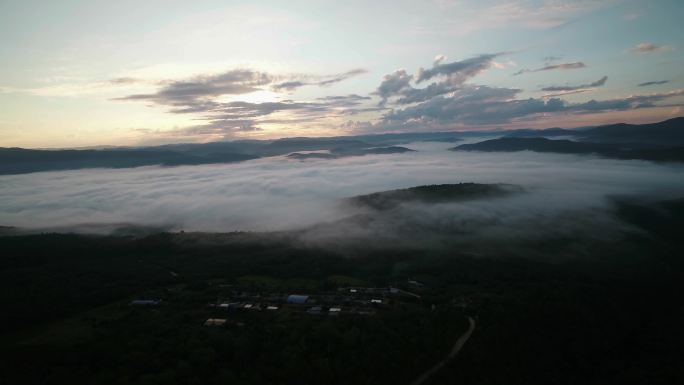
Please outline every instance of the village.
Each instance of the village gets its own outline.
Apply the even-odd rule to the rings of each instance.
[[[282,290],[269,289],[255,290],[253,286],[219,283],[215,289],[218,293],[216,300],[205,304],[202,313],[207,315],[201,321],[204,326],[217,327],[232,325],[244,326],[244,317],[262,314],[267,317],[274,315],[317,317],[373,316],[378,313],[399,307],[413,306],[423,307],[430,311],[434,311],[437,305],[424,303],[423,296],[427,289],[423,283],[415,280],[408,280],[403,284],[384,287],[345,286],[329,290],[302,292],[286,292]],[[134,299],[129,305],[133,307],[156,308],[166,305],[168,301],[160,298],[148,299]],[[465,306],[462,300],[455,304],[461,307]]]

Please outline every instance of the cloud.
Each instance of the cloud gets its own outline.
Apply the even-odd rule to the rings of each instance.
[[[629,50],[633,53],[642,54],[657,53],[666,51],[671,48],[668,46],[661,46],[651,43],[644,42],[639,44]]]
[[[393,125],[417,121],[424,125],[428,125],[434,122],[443,124],[447,123],[469,125],[479,125],[509,122],[513,118],[534,114],[561,111],[564,107],[564,103],[558,99],[543,100],[539,99],[527,99],[517,100],[513,98],[522,90],[505,88],[495,88],[484,86],[470,86],[459,90],[449,97],[443,96],[436,97],[420,104],[400,109],[393,110],[383,116],[382,124]]]
[[[405,69],[400,69],[390,74],[384,75],[382,81],[375,92],[375,93],[381,97],[380,105],[384,105],[390,97],[400,94],[406,90],[412,89],[410,83],[414,76],[408,74]]]
[[[297,88],[307,85],[328,86],[367,72],[365,69],[358,68],[343,73],[325,76],[307,75],[288,75],[291,79],[284,81],[279,81],[283,76],[250,69],[234,69],[222,73],[209,75],[200,75],[187,79],[164,82],[159,90],[152,94],[135,94],[113,99],[120,101],[150,101],[161,105],[178,106],[193,104],[203,100],[211,100],[221,96],[230,95],[240,95],[262,90],[268,87],[276,91],[291,91]],[[136,79],[128,78],[119,78],[111,81],[118,83],[126,83],[136,81]],[[314,81],[305,81],[300,78],[311,79],[317,79]]]
[[[436,55],[432,68],[426,69],[420,67],[416,76],[410,75],[404,69],[398,70],[391,74],[385,75],[375,94],[381,97],[380,105],[384,106],[390,98],[396,97],[396,104],[408,104],[426,101],[437,96],[456,91],[468,80],[491,66],[494,58],[502,54],[486,54],[464,60],[444,63],[445,55]],[[441,79],[422,88],[412,87],[411,82],[415,80],[416,84],[429,80],[435,78]]]
[[[375,129],[410,130],[437,125],[442,129],[455,126],[479,126],[511,123],[515,119],[543,114],[558,114],[563,113],[582,114],[611,111],[622,111],[635,109],[656,107],[658,102],[684,95],[683,89],[662,93],[643,95],[634,95],[629,97],[604,100],[592,100],[580,103],[570,103],[562,99],[553,97],[540,99],[533,98],[523,99],[515,99],[522,90],[505,88],[495,88],[484,86],[467,86],[447,96],[442,95],[419,104],[389,111],[374,125]]]
[[[607,76],[588,84],[544,87],[541,91],[554,92],[541,98],[516,99],[522,89],[465,84],[466,80],[489,67],[496,53],[444,64],[444,55],[438,55],[431,69],[420,69],[415,78],[402,69],[385,76],[374,94],[381,96],[380,106],[385,106],[389,100],[393,101],[394,108],[389,109],[375,122],[352,122],[344,125],[345,129],[356,129],[364,132],[387,131],[438,130],[506,124],[522,119],[532,119],[536,117],[563,114],[586,114],[668,106],[657,104],[682,95],[681,89],[659,94],[641,95],[605,100],[591,100],[579,103],[570,103],[558,97],[566,95],[590,91],[607,83]],[[587,66],[581,62],[550,65],[531,71],[544,71],[583,68]],[[412,81],[418,82],[438,78],[438,80],[421,89],[411,85]],[[678,106],[682,103],[669,105]]]
[[[298,80],[296,81],[288,81],[272,85],[271,89],[277,92],[285,90],[286,91],[293,91],[303,86],[309,85],[313,83],[307,83],[303,81]]]
[[[326,86],[343,81],[354,76],[355,76],[367,73],[368,71],[364,69],[358,68],[359,69],[354,69],[347,72],[341,74],[335,75],[329,79],[322,80],[317,83],[317,85],[322,86]]]
[[[272,82],[272,76],[266,73],[247,69],[237,69],[214,75],[201,75],[185,80],[169,82],[154,94],[136,94],[114,99],[121,101],[151,101],[160,105],[183,106],[203,100],[211,99],[223,95],[239,95],[261,90],[260,86],[266,85]]]
[[[529,153],[474,153],[445,151],[451,144],[417,143],[409,146],[420,151],[396,155],[378,155],[332,160],[294,161],[281,157],[258,159],[237,164],[55,172],[0,177],[0,217],[5,225],[44,229],[110,229],[123,225],[154,226],[177,230],[219,232],[238,231],[269,231],[307,229],[300,233],[303,241],[325,246],[331,241],[358,244],[357,240],[374,240],[363,245],[381,241],[412,242],[414,247],[424,246],[436,234],[444,233],[452,241],[485,245],[492,241],[531,241],[551,238],[594,239],[611,239],[627,229],[615,219],[608,197],[616,195],[665,198],[681,196],[684,192],[684,182],[680,169],[649,162],[602,159],[590,156]],[[363,224],[337,221],[365,212],[339,203],[341,199],[361,194],[420,185],[462,182],[511,183],[523,186],[527,192],[506,198],[478,200],[452,204],[403,206],[392,215]]]
[[[423,29],[433,33],[437,32],[461,35],[465,35],[484,30],[504,30],[523,29],[544,30],[560,28],[578,20],[584,15],[610,5],[615,0],[507,0],[505,1],[483,1],[472,4],[458,1],[450,2],[452,6],[444,8],[447,12],[451,10],[458,15],[461,22],[451,24],[443,31],[430,26]]]
[[[486,54],[468,59],[442,64],[443,57],[435,61],[432,68],[426,69],[420,68],[416,80],[417,84],[437,76],[447,76],[452,84],[461,84],[469,78],[473,77],[489,67],[493,59],[502,54],[498,53],[496,54]]]
[[[320,97],[315,100],[326,104],[331,107],[348,107],[348,108],[357,106],[372,99],[368,96],[363,96],[355,94],[347,94],[349,95],[331,96]]]
[[[601,87],[604,86],[608,78],[609,77],[605,76],[600,79],[594,82],[587,84],[575,86],[551,86],[542,88],[542,91],[557,92],[570,91],[585,90],[597,87]]]
[[[666,84],[670,82],[669,80],[661,80],[659,81],[650,81],[638,84],[638,87],[644,87],[656,85]]]
[[[318,86],[323,87],[344,81],[352,77],[367,73],[368,71],[362,68],[358,68],[343,73],[321,77],[314,77],[310,75],[303,76],[306,78],[312,78],[316,79],[307,81],[303,80],[291,80],[271,85],[271,89],[278,92],[283,90],[288,91],[293,91],[304,86]]]
[[[323,76],[301,74],[297,75],[276,75],[250,69],[236,69],[217,74],[196,76],[188,79],[163,82],[156,92],[147,94],[135,94],[112,99],[118,101],[143,101],[169,107],[168,112],[175,114],[192,114],[197,115],[196,119],[207,122],[203,125],[185,127],[154,133],[159,134],[180,136],[201,135],[222,139],[229,138],[232,132],[245,132],[259,130],[261,124],[266,123],[265,116],[278,115],[277,117],[269,117],[268,123],[299,123],[320,119],[326,116],[343,115],[351,113],[347,109],[352,109],[370,98],[356,95],[334,96],[305,102],[301,101],[285,100],[256,103],[238,100],[225,101],[227,95],[237,100],[242,95],[270,89],[277,91],[291,91],[306,85],[328,86],[367,72],[359,68],[342,73]],[[129,82],[129,79],[116,79],[121,83]]]
[[[566,63],[551,65],[547,65],[543,67],[535,69],[523,69],[513,74],[515,76],[520,75],[526,73],[547,71],[560,70],[579,69],[588,67],[582,62],[572,62],[570,63]]]
[[[607,76],[589,84],[546,86],[541,91],[552,92],[540,98],[518,99],[523,90],[515,88],[494,87],[474,84],[470,80],[494,65],[494,59],[505,53],[494,53],[448,62],[444,55],[436,55],[430,68],[419,68],[415,75],[402,68],[383,76],[375,91],[369,94],[380,98],[377,105],[372,105],[370,96],[356,94],[323,96],[308,100],[287,100],[269,90],[293,90],[306,85],[327,86],[367,72],[360,68],[333,75],[278,75],[247,69],[237,69],[218,74],[197,76],[187,79],[159,83],[157,92],[124,96],[116,100],[143,101],[167,107],[171,114],[192,114],[201,124],[172,130],[182,135],[189,133],[207,133],[209,139],[230,139],[231,134],[275,127],[317,128],[371,131],[444,130],[460,128],[482,128],[563,114],[579,115],[657,107],[676,107],[682,104],[662,104],[668,99],[676,97],[678,90],[667,93],[633,96],[615,99],[571,103],[560,98],[566,95],[590,91],[607,83]],[[526,72],[532,72],[586,68],[583,62],[554,63]],[[342,124],[351,115],[363,116],[364,122]],[[256,103],[262,94],[248,95],[257,91],[267,94],[273,100]],[[132,80],[119,80],[126,83]]]

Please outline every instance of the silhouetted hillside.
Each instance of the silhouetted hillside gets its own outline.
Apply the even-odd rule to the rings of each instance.
[[[278,156],[292,154],[291,158],[301,159],[400,153],[413,150],[395,145],[402,143],[421,141],[436,141],[451,142],[458,141],[460,137],[495,137],[503,135],[503,138],[455,147],[456,150],[480,151],[524,151],[571,153],[594,153],[609,157],[663,161],[684,161],[684,118],[675,118],[662,122],[642,125],[616,124],[580,130],[569,130],[558,128],[539,130],[522,129],[507,131],[497,130],[485,132],[451,132],[386,134],[314,138],[303,137],[261,141],[257,140],[246,140],[197,144],[178,144],[133,148],[117,148],[77,150],[33,150],[17,148],[0,148],[0,174],[15,174],[32,172],[90,168],[121,168],[151,165],[193,165],[234,162],[270,156]],[[548,140],[543,137],[572,136],[578,138],[579,142],[564,140]],[[304,151],[328,151],[332,156],[296,153]]]
[[[521,151],[529,151],[549,153],[582,154],[594,154],[607,157],[621,159],[636,159],[658,161],[672,161],[679,162],[684,161],[684,147],[654,148],[650,146],[637,147],[619,143],[605,143],[581,142],[566,140],[554,140],[543,138],[499,138],[472,144],[461,145],[450,149],[456,151],[510,152]]]
[[[92,168],[123,168],[153,165],[166,165],[170,166],[183,165],[193,165],[242,161],[255,158],[251,155],[234,153],[215,153],[202,156],[198,156],[169,151],[117,150],[30,150],[18,148],[0,148],[0,174],[14,174],[45,171]]]
[[[656,123],[637,125],[623,123],[596,127],[585,131],[581,131],[578,136],[581,140],[586,141],[609,143],[627,143],[637,146],[653,145],[664,146],[684,146],[684,117],[679,117]]]
[[[489,184],[462,183],[458,184],[448,184],[419,186],[410,188],[380,192],[355,197],[348,199],[352,204],[363,206],[378,210],[385,210],[393,208],[402,203],[409,202],[438,203],[451,202],[500,196],[504,196],[513,193],[522,192],[521,188],[515,185],[499,184]]]
[[[577,130],[572,130],[560,128],[550,128],[546,129],[519,129],[508,132],[503,136],[508,137],[545,137],[568,136],[574,136],[578,134]]]
[[[614,146],[601,144],[577,142],[568,140],[554,140],[543,138],[501,138],[499,139],[494,139],[472,144],[465,144],[456,147],[452,150],[471,151],[504,152],[519,151],[525,151],[567,153],[598,153],[615,150]]]

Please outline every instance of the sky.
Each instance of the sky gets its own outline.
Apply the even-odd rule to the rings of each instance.
[[[51,1],[0,1],[0,146],[38,148],[144,145],[185,142],[398,132],[560,127],[576,127],[618,122],[646,123],[684,115],[684,28],[681,23],[684,7],[682,0],[543,0],[299,1],[95,1],[59,0]]]

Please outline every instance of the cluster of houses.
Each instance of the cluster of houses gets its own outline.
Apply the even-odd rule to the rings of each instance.
[[[285,309],[290,312],[319,316],[326,316],[336,317],[342,315],[354,315],[369,316],[374,314],[380,309],[391,304],[399,297],[420,298],[420,295],[396,288],[390,287],[385,288],[359,287],[343,287],[334,292],[325,292],[314,295],[298,294],[285,295],[280,293],[253,293],[241,291],[233,291],[227,300],[220,300],[215,303],[210,303],[208,307],[223,311],[258,311],[275,312]],[[205,321],[205,326],[222,326],[228,321],[224,318],[210,318]]]
[[[318,293],[314,295],[300,294],[270,293],[257,293],[238,290],[231,286],[231,292],[226,297],[208,305],[214,315],[203,323],[207,326],[223,326],[230,322],[227,318],[222,318],[226,312],[238,311],[243,312],[271,312],[275,313],[284,310],[292,313],[309,314],[307,315],[337,317],[341,315],[353,315],[370,316],[386,306],[390,306],[402,297],[412,299],[421,299],[419,294],[393,287],[347,287],[339,288],[335,291]],[[162,304],[160,299],[136,299],[131,302],[130,306],[143,307],[154,307]],[[420,290],[423,285],[415,281],[409,281],[409,290],[414,289]]]

